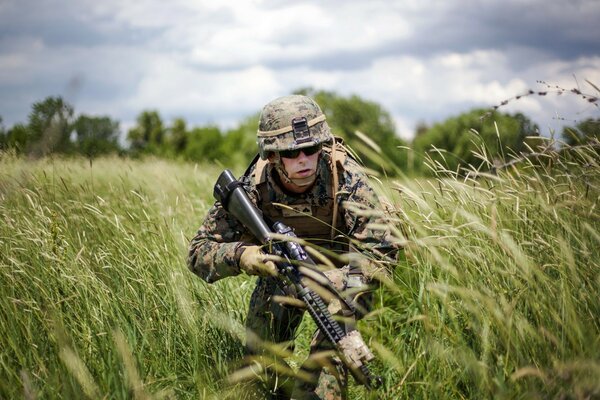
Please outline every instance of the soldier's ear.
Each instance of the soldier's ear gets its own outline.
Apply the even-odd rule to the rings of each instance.
[[[269,162],[270,163],[277,163],[279,160],[279,155],[274,152],[270,152],[268,155],[267,159]]]

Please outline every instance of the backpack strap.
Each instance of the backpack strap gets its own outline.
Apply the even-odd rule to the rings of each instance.
[[[330,235],[332,240],[336,237],[336,228],[339,208],[337,198],[339,191],[339,180],[338,171],[341,167],[343,171],[345,160],[349,155],[348,151],[344,145],[344,140],[340,137],[334,137],[331,146],[324,147],[324,151],[329,153],[331,160],[333,208],[333,219],[331,225],[331,231]],[[268,160],[263,160],[257,154],[243,175],[248,177],[253,166],[255,166],[254,175],[254,185],[258,188],[260,184],[266,182],[266,177],[265,170],[269,162]]]
[[[266,177],[265,170],[269,162],[268,160],[258,159],[256,162],[256,167],[254,173],[254,182],[256,186],[266,181]]]
[[[335,238],[338,213],[338,203],[337,198],[339,186],[338,167],[338,162],[343,169],[343,167],[347,154],[345,147],[343,145],[343,139],[335,136],[330,151],[332,166],[332,185],[333,207],[333,216],[330,235],[332,240]]]
[[[255,167],[254,176],[254,182],[256,186],[264,180],[263,175],[265,168],[268,164],[268,160],[261,159],[258,153],[253,159],[245,171],[243,176],[247,178],[251,178],[250,173],[253,167]]]
[[[251,170],[253,166],[257,163],[258,160],[260,160],[260,155],[258,154],[257,153],[245,171],[243,175],[243,176],[248,177],[249,177],[250,170]]]

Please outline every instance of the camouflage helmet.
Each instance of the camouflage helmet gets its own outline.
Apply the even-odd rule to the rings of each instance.
[[[278,98],[265,105],[261,111],[257,136],[257,141],[261,158],[266,160],[270,152],[275,152],[299,149],[334,140],[328,125],[325,120],[325,116],[316,102],[307,96],[299,95],[291,95]]]

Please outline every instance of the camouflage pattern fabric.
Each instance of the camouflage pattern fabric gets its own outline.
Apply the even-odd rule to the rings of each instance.
[[[198,232],[191,241],[188,258],[188,267],[196,274],[210,284],[224,277],[238,275],[240,271],[238,264],[239,258],[238,249],[245,244],[258,244],[249,232],[223,209],[217,201],[210,210]],[[360,166],[348,156],[344,163],[343,178],[340,182],[338,201],[342,217],[344,232],[351,239],[360,242],[361,246],[376,253],[386,255],[393,259],[399,247],[393,242],[388,231],[371,229],[368,225],[384,224],[382,217],[359,215],[351,208],[344,205],[348,204],[368,210],[380,209],[379,202]],[[258,199],[258,190],[250,177],[241,177],[251,200],[261,208],[259,203],[278,203],[283,204],[306,203],[317,208],[328,203],[327,198],[331,184],[331,173],[326,155],[322,153],[319,163],[317,180],[308,192],[297,195],[287,193],[279,186],[277,177],[272,175],[274,170],[271,164],[267,166],[269,199]],[[254,172],[251,168],[249,176]]]
[[[295,400],[306,399],[315,399],[342,400],[347,398],[347,387],[348,371],[339,358],[333,354],[335,349],[330,342],[326,340],[323,334],[318,329],[314,334],[311,343],[309,356],[300,369],[312,376],[312,381],[297,380],[291,398]],[[324,272],[338,291],[343,294],[349,274],[349,268],[345,267],[340,269]],[[334,314],[341,314],[341,309],[338,309]]]
[[[298,141],[292,130],[291,122],[295,117],[304,116],[308,122],[324,115],[316,102],[308,97],[300,95],[291,95],[282,97],[274,100],[266,105],[261,112],[259,121],[258,140],[261,158],[266,159],[268,153],[272,151],[278,151],[289,150],[312,146],[320,143],[331,142],[333,138],[328,124],[324,121],[316,123],[312,126],[309,126],[310,136],[310,140],[304,141]],[[277,131],[278,130],[288,130],[275,136],[269,136],[269,132]]]
[[[276,343],[281,344],[281,349],[294,350],[293,340],[297,329],[301,322],[304,311],[298,308],[281,305],[275,299],[279,296],[289,296],[294,294],[287,291],[281,290],[277,285],[276,278],[270,277],[260,277],[252,296],[246,325],[247,329],[247,346],[250,354],[261,354],[261,347],[263,343]],[[348,370],[335,354],[333,345],[327,341],[321,332],[317,330],[312,338],[309,357],[301,366],[304,376],[310,376],[310,380],[296,380],[295,384],[280,379],[278,384],[280,388],[275,391],[274,398],[290,398],[291,385],[293,385],[292,399],[324,399],[339,400],[347,398],[347,388]],[[350,269],[345,269],[327,271],[326,274],[337,290],[343,293]],[[286,365],[284,358],[279,358],[276,362]],[[340,308],[336,314],[340,314]]]
[[[211,209],[190,245],[188,260],[188,266],[195,274],[211,284],[225,277],[240,274],[240,269],[238,265],[241,245],[258,244],[248,231],[224,210],[218,201]],[[263,342],[277,343],[293,351],[293,339],[303,316],[303,310],[274,301],[277,296],[291,295],[278,287],[275,277],[259,277],[253,293],[246,323],[247,329],[247,346],[249,354],[260,354]],[[379,209],[379,202],[368,182],[365,174],[355,161],[348,156],[344,163],[338,198],[340,205],[343,233],[369,250],[394,258],[398,249],[389,236],[389,232],[371,229],[370,224],[381,224],[385,222],[380,217],[360,215],[345,205],[353,204],[368,210]],[[312,382],[295,381],[294,397],[304,398],[344,399],[346,394],[347,371],[331,350],[331,345],[317,332],[311,345],[311,356],[301,369],[313,377]],[[282,190],[272,164],[267,166],[268,199],[262,199],[252,178],[253,168],[247,176],[241,179],[252,201],[260,208],[263,203],[293,204],[298,203],[319,207],[332,202],[325,198],[331,194],[331,170],[328,155],[323,152],[319,160],[318,176],[313,187],[305,193],[293,195]],[[284,382],[283,387],[272,393],[270,398],[290,398],[290,382]],[[326,351],[325,364],[312,362],[321,355]],[[343,286],[348,278],[344,277],[331,280]],[[368,283],[369,277],[362,276],[363,281]]]

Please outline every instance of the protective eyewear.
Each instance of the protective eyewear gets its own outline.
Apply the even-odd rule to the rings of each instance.
[[[313,146],[299,149],[289,150],[279,151],[279,155],[284,158],[293,159],[297,158],[300,154],[300,152],[303,152],[306,156],[310,156],[316,153],[322,149],[322,144],[318,144]]]

